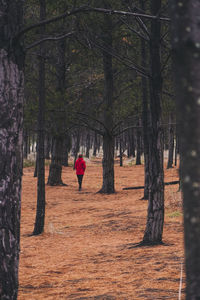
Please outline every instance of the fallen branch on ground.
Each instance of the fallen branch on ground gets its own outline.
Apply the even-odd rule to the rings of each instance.
[[[138,189],[144,189],[144,186],[137,186],[135,187],[129,187],[123,188],[123,190]],[[166,185],[170,185],[179,184],[180,183],[179,179],[178,181],[165,182],[164,184]]]

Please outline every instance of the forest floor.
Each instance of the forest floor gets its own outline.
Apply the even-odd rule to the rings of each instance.
[[[115,165],[115,177],[116,193],[111,195],[97,194],[102,184],[102,168],[100,159],[87,161],[87,167],[83,182],[83,190],[79,192],[75,173],[71,167],[63,167],[63,181],[68,186],[51,187],[46,185],[46,213],[44,233],[39,236],[30,236],[33,230],[36,210],[36,193],[37,179],[33,177],[34,168],[24,168],[22,202],[21,229],[21,249],[19,275],[19,300],[55,300],[66,299],[87,300],[91,299],[96,300],[141,300],[178,299],[182,263],[184,254],[183,249],[183,232],[182,219],[181,196],[177,185],[165,186],[165,221],[163,237],[164,244],[158,246],[133,248],[134,244],[140,242],[143,238],[146,221],[147,209],[147,200],[140,200],[143,196],[143,189],[135,190],[123,190],[124,187],[144,185],[144,167],[131,165],[130,161],[126,159],[124,166],[120,168],[118,160]],[[177,168],[165,169],[165,182],[179,179]],[[184,299],[185,277],[183,270],[183,282],[181,299]],[[45,174],[48,176],[48,166]]]

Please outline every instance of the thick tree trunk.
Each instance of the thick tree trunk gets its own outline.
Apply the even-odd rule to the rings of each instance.
[[[48,185],[64,185],[61,178],[62,176],[63,153],[64,140],[65,136],[65,113],[59,111],[59,117],[58,115],[54,126],[54,130],[57,134],[53,134],[52,145],[52,154],[48,180]],[[57,62],[56,66],[57,84],[57,90],[56,90],[58,98],[57,100],[60,105],[65,103],[65,79],[66,65],[65,60],[66,40],[61,40],[57,42]],[[64,21],[63,26],[64,28]]]
[[[105,130],[103,138],[103,158],[102,162],[103,170],[103,183],[102,187],[100,191],[102,193],[106,193],[110,194],[115,192],[114,185],[114,138],[111,132],[113,128],[113,80],[112,59],[112,55],[104,51],[102,52],[103,56],[104,78],[104,102],[105,106],[104,117],[104,122]],[[104,40],[106,47],[112,47],[112,21],[110,17],[106,15],[104,17]]]
[[[161,25],[159,20],[152,20],[151,23],[150,57],[151,74],[150,81],[150,102],[151,124],[149,143],[149,153],[150,157],[149,168],[149,197],[147,221],[146,227],[143,239],[143,244],[157,244],[162,243],[162,238],[164,219],[164,183],[163,160],[163,135],[161,125],[161,103],[162,81],[161,72],[160,49],[160,35]],[[161,0],[152,0],[152,4],[151,11],[152,15],[156,15],[160,12],[161,6]]]
[[[38,136],[37,143],[38,141],[37,150],[37,205],[35,223],[33,233],[33,235],[38,235],[42,233],[44,229],[45,215],[45,167],[44,140],[45,136],[44,132],[45,126],[45,52],[44,47],[42,44],[40,48],[39,65],[39,105],[38,110],[39,108],[38,115]],[[45,0],[40,0],[40,18],[41,20],[45,19],[46,15],[46,5]],[[46,29],[42,26],[39,30],[42,37]]]
[[[23,153],[23,135],[22,131],[23,115],[24,89],[24,56],[18,40],[14,42],[14,37],[22,24],[22,19],[23,1],[0,1],[0,34],[1,38],[0,47],[0,80],[1,84],[0,93],[0,299],[5,299],[16,300],[18,291],[18,270],[20,246],[20,219],[21,197],[21,184]]]
[[[200,54],[199,41],[200,31],[199,22],[200,2],[197,0],[189,0],[182,3],[171,1],[172,37],[172,41],[174,60],[175,72],[174,77],[176,84],[176,95],[177,109],[179,128],[181,163],[181,177],[183,197],[184,217],[185,263],[186,261],[186,300],[196,300],[200,299],[200,200],[200,110],[200,91],[199,87],[200,77]]]
[[[114,139],[113,137],[108,135],[104,135],[103,140],[103,159],[102,163],[103,167],[103,183],[102,187],[100,191],[101,193],[105,193],[110,194],[115,192],[114,185]]]
[[[47,184],[53,186],[60,185],[64,185],[62,181],[62,169],[63,151],[63,137],[61,136],[54,136],[52,140],[52,147],[51,162],[50,167],[48,180]]]
[[[168,159],[167,169],[173,167],[173,163],[174,147],[174,128],[172,122],[171,115],[169,118],[169,125],[168,140],[169,140],[168,145],[169,146]]]

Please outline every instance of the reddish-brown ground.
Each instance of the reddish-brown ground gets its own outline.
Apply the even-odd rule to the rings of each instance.
[[[28,236],[33,232],[36,204],[36,180],[33,176],[33,168],[25,168],[23,179],[22,212],[21,221],[21,251],[19,277],[20,283],[18,300],[58,300],[62,299],[127,300],[139,300],[178,299],[181,268],[183,257],[183,235],[180,194],[177,185],[166,186],[165,193],[165,221],[163,237],[164,245],[160,246],[133,248],[132,246],[142,240],[146,222],[147,206],[147,201],[141,199],[143,195],[143,190],[122,190],[123,187],[143,185],[143,166],[131,166],[127,164],[122,168],[116,162],[115,173],[116,193],[111,195],[105,195],[97,193],[102,183],[102,170],[100,160],[87,163],[87,168],[83,183],[83,190],[79,193],[75,173],[71,167],[63,168],[63,180],[68,186],[54,187],[46,186],[46,208],[45,231],[41,236]],[[177,180],[177,169],[165,170],[165,181]],[[184,275],[181,299],[184,299]]]

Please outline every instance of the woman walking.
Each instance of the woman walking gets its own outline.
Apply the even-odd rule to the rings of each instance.
[[[86,167],[85,160],[84,162],[82,154],[79,154],[78,158],[75,163],[75,165],[76,173],[79,185],[79,191],[80,191],[82,187],[82,183],[83,177]]]

